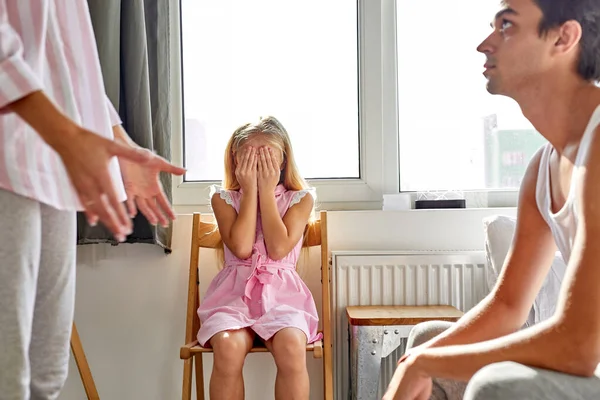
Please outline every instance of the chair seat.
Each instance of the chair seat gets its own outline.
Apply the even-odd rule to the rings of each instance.
[[[195,341],[187,345],[181,347],[180,352],[180,359],[188,359],[193,356],[198,354],[207,353],[212,353],[213,349],[200,346],[197,341]],[[307,344],[306,349],[307,352],[314,352],[314,358],[322,358],[323,344],[322,340],[320,340],[310,344]],[[256,346],[251,349],[249,353],[264,353],[269,351],[264,345],[262,346]]]
[[[433,320],[455,322],[464,314],[459,310],[452,306],[444,305],[436,305],[434,306],[350,306],[346,308],[349,324],[355,326],[379,326],[402,325],[415,325],[419,323]]]

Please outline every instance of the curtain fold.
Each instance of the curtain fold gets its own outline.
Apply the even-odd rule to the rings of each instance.
[[[171,159],[171,140],[170,75],[169,0],[87,0],[96,39],[106,92],[109,98],[119,113],[126,131],[137,144],[153,151],[167,160]],[[171,247],[172,225],[167,228],[150,225],[144,216],[139,213],[134,220],[134,230],[125,243],[151,243],[159,245],[169,252]],[[81,212],[78,216],[78,244],[103,243],[119,244],[103,226],[90,227],[84,216]],[[171,175],[161,174],[161,181],[168,199],[172,201],[171,184]]]

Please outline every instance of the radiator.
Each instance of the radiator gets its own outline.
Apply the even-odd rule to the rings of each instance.
[[[438,252],[434,251],[420,252],[339,252],[332,252],[332,284],[335,394],[335,399],[348,399],[350,383],[349,339],[345,306],[366,305],[452,305],[463,311],[467,311],[487,295],[487,271],[484,251]],[[403,353],[406,342],[404,339],[401,346],[386,359],[382,361],[378,398],[381,398],[395,368],[395,363]]]

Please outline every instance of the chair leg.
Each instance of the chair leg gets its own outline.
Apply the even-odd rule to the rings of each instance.
[[[323,362],[323,372],[324,396],[324,400],[333,400],[334,398],[333,394],[334,390],[333,383],[332,355],[332,347],[328,346],[323,349],[324,353]]]
[[[334,393],[333,380],[332,373],[330,372],[325,374],[323,380],[324,388],[324,400],[333,400],[334,398]]]
[[[203,363],[203,359],[202,354],[198,354],[198,355],[194,357],[195,361],[195,365],[196,397],[197,400],[205,400],[204,384]]]
[[[191,400],[191,391],[192,375],[193,361],[193,357],[184,361],[183,380],[182,395],[182,400]]]
[[[78,369],[88,400],[99,400],[99,396],[87,361],[75,323],[72,324],[72,332],[70,342],[71,349],[78,368]]]

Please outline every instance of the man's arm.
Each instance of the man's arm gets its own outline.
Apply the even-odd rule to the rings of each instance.
[[[600,209],[598,200],[600,196],[600,129],[598,129],[583,166],[579,168],[573,179],[577,179],[576,207],[579,213],[579,223],[572,254],[561,290],[556,313],[552,318],[525,330],[500,338],[476,344],[430,349],[407,360],[413,366],[431,376],[467,380],[478,370],[488,364],[504,361],[513,361],[528,365],[581,376],[592,376],[600,360],[600,269],[598,264],[600,259],[600,246],[596,245],[600,232]],[[499,289],[504,285],[513,286],[513,280],[519,279],[519,274],[508,270],[501,278]]]
[[[551,265],[556,249],[549,227],[543,219],[538,210],[535,197],[535,189],[541,155],[540,150],[531,160],[522,183],[519,198],[517,222],[512,244],[506,258],[499,278],[494,288],[488,296],[464,315],[457,323],[441,334],[411,351],[411,353],[417,353],[423,349],[480,342],[504,336],[520,329],[528,316],[532,304]]]

